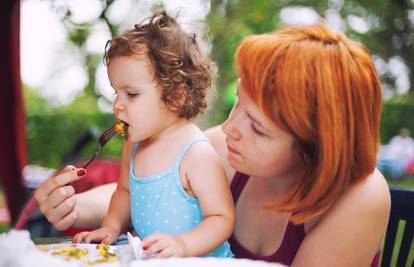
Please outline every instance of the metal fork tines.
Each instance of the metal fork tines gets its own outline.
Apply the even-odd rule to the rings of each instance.
[[[100,151],[112,137],[114,137],[117,133],[114,128],[115,127],[111,127],[101,134],[100,138],[99,138],[95,154],[93,156],[83,167],[85,169],[89,166],[92,161],[96,158]]]

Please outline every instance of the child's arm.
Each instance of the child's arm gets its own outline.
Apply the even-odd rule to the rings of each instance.
[[[199,256],[206,255],[222,244],[232,233],[235,221],[235,214],[233,202],[226,176],[223,168],[216,153],[210,144],[205,142],[199,142],[192,145],[185,157],[182,163],[181,174],[186,176],[191,186],[191,189],[199,200],[204,219],[197,227],[190,231],[173,238],[163,234],[155,234],[145,239],[143,244],[147,256],[157,252],[157,257],[184,256]],[[177,249],[171,248],[172,246],[181,247]],[[170,248],[166,244],[168,243],[172,244]]]
[[[131,154],[131,150],[132,144],[125,142],[123,148],[121,165],[120,176],[116,189],[113,194],[110,203],[108,212],[100,228],[91,232],[84,232],[77,234],[74,238],[73,242],[78,243],[82,241],[89,243],[92,241],[100,241],[106,244],[111,244],[116,241],[121,232],[128,227],[130,219],[130,214],[129,209],[130,205],[129,182],[129,158]]]

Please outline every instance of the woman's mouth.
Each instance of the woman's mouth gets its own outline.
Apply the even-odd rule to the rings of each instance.
[[[227,148],[230,153],[232,153],[240,155],[240,153],[239,152],[228,145],[227,144]]]

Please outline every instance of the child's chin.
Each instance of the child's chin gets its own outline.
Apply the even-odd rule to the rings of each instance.
[[[132,137],[133,136],[128,135],[126,139],[126,141],[133,142],[137,142],[136,138]]]
[[[130,142],[137,143],[135,142],[140,142],[141,140],[141,139],[135,136],[131,135],[128,134],[128,136],[126,140]]]

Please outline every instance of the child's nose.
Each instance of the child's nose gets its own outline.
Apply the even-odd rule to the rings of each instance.
[[[113,109],[115,117],[120,117],[124,110],[125,110],[123,105],[122,104],[119,100],[115,99],[115,101],[113,105]]]
[[[123,105],[120,100],[118,96],[115,99],[114,103],[113,104],[113,108],[114,114],[117,114],[119,112],[124,111],[124,109]]]

